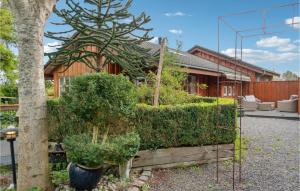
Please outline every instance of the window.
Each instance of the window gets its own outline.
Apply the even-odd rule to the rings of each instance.
[[[235,96],[235,86],[233,85],[229,85],[231,86],[223,86],[223,96],[226,97],[230,97]]]
[[[60,77],[59,80],[59,96],[61,96],[62,92],[64,92],[70,83],[72,77],[66,76],[62,76],[64,77]]]
[[[227,86],[224,86],[223,91],[223,96],[227,96],[228,95],[227,92]]]
[[[228,86],[228,96],[232,96],[232,86]]]

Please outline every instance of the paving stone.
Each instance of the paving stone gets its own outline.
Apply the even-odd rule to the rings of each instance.
[[[136,180],[131,184],[138,187],[140,187],[145,184],[145,182],[139,179],[137,180]]]
[[[144,170],[142,174],[142,176],[146,176],[150,177],[152,173],[151,171],[146,171]]]
[[[140,189],[138,187],[134,186],[133,187],[129,187],[128,190],[129,191],[140,191]]]
[[[152,168],[150,167],[144,167],[143,170],[146,171],[152,171]]]
[[[139,180],[141,180],[145,182],[147,182],[149,178],[149,176],[143,176],[143,175],[139,177]]]

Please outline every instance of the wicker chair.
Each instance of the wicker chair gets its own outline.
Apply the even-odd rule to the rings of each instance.
[[[244,97],[243,98],[241,102],[242,103],[242,107],[243,107],[245,111],[253,111],[257,110],[258,104],[259,103],[261,103],[261,100],[257,99],[254,95],[248,95]]]
[[[296,95],[291,95],[289,100],[285,100],[279,101],[277,103],[277,110],[281,112],[295,112],[293,113],[297,112],[298,104],[298,96]]]

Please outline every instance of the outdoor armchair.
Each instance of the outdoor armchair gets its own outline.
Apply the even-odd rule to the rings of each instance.
[[[279,101],[277,103],[277,110],[283,112],[297,112],[298,102],[298,96],[296,95],[291,95],[289,100],[285,100]]]
[[[261,100],[257,99],[254,95],[249,95],[245,96],[242,100],[242,107],[243,107],[245,111],[255,111],[257,108],[259,102],[260,104]]]

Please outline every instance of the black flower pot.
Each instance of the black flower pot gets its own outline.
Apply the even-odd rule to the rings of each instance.
[[[71,163],[69,166],[69,170],[70,186],[74,188],[79,191],[87,190],[91,190],[95,188],[97,185],[100,179],[103,174],[103,170],[101,167],[99,168],[92,169],[83,167],[76,164]]]

